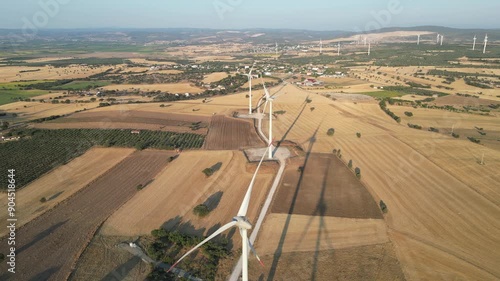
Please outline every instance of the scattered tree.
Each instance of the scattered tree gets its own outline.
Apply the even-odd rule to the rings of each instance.
[[[47,201],[46,197],[42,197],[40,200],[41,204],[42,203],[48,202]]]
[[[380,200],[380,203],[379,204],[381,209],[384,214],[388,212],[388,210],[387,205],[383,202],[385,201]]]
[[[335,129],[334,128],[330,128],[327,133],[328,136],[333,136],[335,133]],[[335,151],[334,152],[335,154]]]
[[[353,161],[351,160],[349,160],[348,167],[350,169],[352,169],[353,165]]]
[[[361,138],[361,133],[357,132],[359,133],[356,133],[357,137],[360,138]]]
[[[356,177],[359,179],[361,179],[361,171],[359,167],[356,167],[355,170]]]
[[[195,215],[200,216],[198,217],[203,217],[207,216],[210,212],[211,210],[208,208],[209,207],[203,204],[199,204],[201,205],[196,206],[193,211]]]
[[[139,184],[138,186],[137,184],[137,188],[136,186],[137,190],[139,190],[139,191],[143,189],[145,187],[141,184]]]
[[[413,117],[413,113],[412,112],[408,112],[408,111],[404,113],[405,115],[409,117]]]

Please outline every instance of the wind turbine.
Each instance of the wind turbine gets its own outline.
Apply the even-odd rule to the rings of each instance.
[[[473,41],[474,39],[473,46],[473,51],[475,51],[476,44],[477,38],[476,34],[475,36],[474,34],[474,38]]]
[[[321,38],[320,40],[320,54],[322,54],[323,45],[322,40]]]
[[[276,56],[277,58],[278,56],[278,44],[276,40],[275,50]]]
[[[340,49],[341,45],[340,47],[340,41],[338,44],[338,56],[340,56]]]
[[[421,35],[419,33],[417,41],[417,45],[421,44],[420,43],[420,39]]]
[[[364,37],[364,46],[368,45],[367,44],[367,37]]]
[[[252,82],[253,78],[252,75],[253,69],[255,65],[254,63],[251,68],[249,73],[247,74],[241,74],[248,77],[249,81],[249,115],[253,114],[252,113]]]
[[[488,41],[488,35],[486,34],[484,41],[484,47],[483,54],[487,53],[486,52],[487,45]]]
[[[287,94],[284,92],[278,95],[271,96],[263,80],[262,79],[262,83],[264,87],[265,97],[266,95],[266,101],[263,112],[265,114],[266,109],[268,104],[270,105],[269,118],[269,138],[268,143],[270,148],[269,153],[269,159],[273,159],[273,130],[272,126],[273,122],[273,104],[274,100],[283,94]]]
[[[436,44],[439,44],[440,36],[442,36],[438,33],[437,35],[437,39]]]
[[[255,255],[260,264],[263,266],[262,262],[258,256],[253,246],[249,240],[247,232],[253,227],[246,216],[248,211],[253,187],[256,179],[257,174],[265,158],[267,150],[272,151],[269,146],[264,153],[253,176],[249,186],[236,217],[233,218],[231,222],[223,226],[195,247],[188,252],[177,261],[167,272],[169,272],[186,257],[211,240],[220,234],[233,227],[238,227],[242,238],[242,281],[248,281],[248,261],[249,247]]]
[[[370,56],[371,52],[371,42],[369,42],[368,45],[368,56]]]
[[[441,35],[441,41],[440,45],[442,46],[443,45],[444,35]]]

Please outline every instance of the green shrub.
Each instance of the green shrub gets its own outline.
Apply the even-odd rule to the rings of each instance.
[[[138,184],[136,188],[138,189],[136,190],[141,190],[145,187],[141,184],[140,184],[139,185]]]
[[[361,179],[361,171],[359,167],[356,167],[355,170],[356,177],[359,179]]]
[[[353,161],[351,160],[349,160],[348,167],[350,169],[352,169],[353,165]]]
[[[335,129],[334,128],[330,128],[327,133],[328,136],[333,136],[335,133]]]
[[[198,217],[203,217],[207,216],[210,212],[211,210],[208,208],[209,207],[203,204],[199,204],[201,205],[196,206],[193,211],[195,215],[200,216]]]
[[[388,209],[386,204],[381,200],[379,204],[381,209],[384,214],[388,212]]]
[[[42,203],[48,202],[47,201],[46,197],[42,197],[40,200],[41,204]]]
[[[404,114],[409,117],[413,117],[413,113],[411,112],[405,112]]]
[[[452,136],[455,138],[460,138],[460,135],[456,134],[457,133],[452,133]]]
[[[359,133],[356,133],[357,137],[360,138],[361,138],[361,133],[357,132]]]

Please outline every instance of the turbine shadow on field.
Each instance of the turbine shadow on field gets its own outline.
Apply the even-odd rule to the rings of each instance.
[[[52,275],[57,272],[58,272],[60,267],[52,267],[42,272],[27,281],[34,281],[45,280],[49,280]],[[2,279],[0,278],[0,280],[4,280]]]
[[[316,137],[320,128],[321,124],[320,124],[309,141],[309,145],[307,150],[303,168],[300,175],[288,213],[288,215],[276,250],[274,254],[273,260],[267,280],[270,281],[274,280],[278,264],[283,252],[284,244],[291,221],[295,206],[298,196],[300,190],[304,179],[304,172],[307,168],[308,162],[312,152],[312,149],[316,141]],[[294,123],[295,123],[302,113],[302,111],[297,118]]]
[[[281,145],[282,142],[285,141],[288,135],[296,124],[302,115],[304,111],[307,106],[307,100],[309,99],[309,95],[306,100],[304,102],[302,108],[297,116],[283,136],[281,140],[278,143],[274,151],[273,152],[274,155]],[[317,132],[316,130],[316,132],[313,137],[315,137]],[[319,128],[318,126],[318,128],[317,131]]]
[[[34,237],[32,241],[24,245],[18,249],[16,254],[18,255],[22,252],[26,250],[40,241],[52,234],[58,229],[68,222],[68,220],[62,222],[60,222],[48,228]]]
[[[135,256],[131,258],[126,262],[120,265],[107,274],[104,278],[101,279],[101,281],[122,280],[124,280],[131,271],[142,261],[140,257]]]
[[[324,231],[325,235],[326,241],[330,241],[328,232],[325,227],[326,226],[324,218],[326,214],[328,207],[324,199],[326,191],[328,177],[327,177],[331,164],[331,159],[329,159],[328,164],[325,168],[323,175],[324,175],[322,186],[321,194],[317,204],[314,212],[304,230],[298,243],[296,244],[300,245],[305,237],[307,232],[311,225],[317,216],[320,220],[317,233],[317,239],[315,247],[315,253],[313,259],[313,263],[311,275],[311,280],[316,280],[317,276],[316,276],[318,268],[318,260],[320,251],[320,247],[322,234]]]

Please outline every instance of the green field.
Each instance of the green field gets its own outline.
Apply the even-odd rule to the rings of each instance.
[[[10,103],[15,102],[19,99],[24,99],[46,94],[48,93],[48,91],[40,90],[24,89],[25,86],[28,85],[45,82],[51,82],[49,81],[29,81],[27,82],[20,82],[0,83],[0,105],[2,105]]]
[[[102,87],[107,86],[111,84],[111,82],[107,81],[73,81],[73,82],[56,87],[54,87],[54,89],[61,90],[88,90],[94,88]]]

